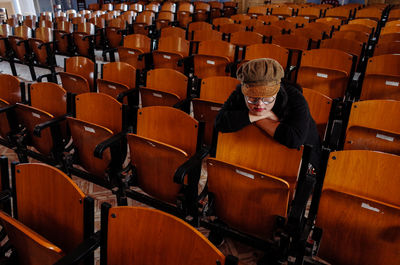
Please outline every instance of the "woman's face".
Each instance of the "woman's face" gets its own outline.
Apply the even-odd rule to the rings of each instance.
[[[274,106],[277,94],[274,95],[274,96],[262,98],[257,98],[249,97],[245,96],[245,101],[248,108],[249,109],[249,113],[256,116],[263,116],[265,115],[272,110],[273,106]]]

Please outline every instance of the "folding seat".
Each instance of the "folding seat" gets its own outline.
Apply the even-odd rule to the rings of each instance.
[[[81,23],[85,23],[86,21],[86,19],[85,18],[80,16],[75,16],[77,17],[70,18],[70,20],[69,20],[72,24],[76,25]]]
[[[9,59],[10,53],[10,49],[8,41],[8,36],[12,34],[12,30],[13,30],[11,26],[7,24],[3,24],[1,25],[0,26],[0,57],[4,60],[5,60]]]
[[[239,24],[223,24],[218,27],[218,31],[222,32],[224,37],[224,40],[229,40],[232,33],[243,31],[246,31],[246,26]]]
[[[383,35],[393,33],[400,33],[400,25],[396,25],[392,26],[386,26],[382,29],[381,34]]]
[[[142,107],[153,106],[171,106],[179,108],[186,112],[190,113],[190,109],[188,93],[188,78],[184,75],[176,70],[165,68],[161,68],[148,71],[146,81],[146,86],[138,88],[140,91]]]
[[[400,153],[400,146],[398,143],[400,132],[400,125],[396,118],[397,113],[399,112],[400,106],[399,101],[385,100],[366,100],[352,103],[350,115],[347,126],[343,149],[346,150],[370,150],[384,152],[399,155]],[[382,119],[383,114],[386,118]]]
[[[174,23],[175,19],[175,14],[171,12],[167,11],[162,11],[160,12],[159,12],[156,21],[155,19],[156,24],[156,28],[157,30],[161,30],[163,28],[168,27]]]
[[[234,20],[229,18],[224,17],[221,17],[213,19],[212,23],[214,27],[218,30],[221,25],[228,24],[234,24]]]
[[[295,189],[303,151],[296,149],[290,149],[280,144],[255,126],[251,125],[233,133],[219,133],[216,152],[216,158],[207,158],[208,186],[208,204],[212,213],[205,213],[217,217],[214,221],[203,219],[201,225],[211,229],[211,234],[220,232],[230,234],[229,229],[240,237],[242,242],[246,242],[259,240],[268,241],[272,236],[277,224],[277,218],[287,218],[289,204],[292,200],[294,187]],[[265,248],[265,244],[253,243],[255,247]]]
[[[88,5],[88,9],[91,10],[95,11],[100,10],[100,4],[98,3],[93,3]]]
[[[194,75],[201,79],[212,76],[230,76],[230,68],[235,59],[235,45],[222,41],[210,40],[205,41],[201,41],[199,44],[198,53],[194,57]]]
[[[138,93],[136,81],[136,69],[132,66],[126,63],[122,62],[110,62],[112,63],[102,64],[102,78],[97,80],[97,84],[98,92],[107,94],[118,100],[118,101],[130,106],[138,106]]]
[[[378,22],[374,20],[370,19],[352,19],[354,20],[350,20],[348,24],[358,24],[367,26],[373,28],[373,33],[375,33],[378,25]]]
[[[388,27],[399,26],[400,24],[400,19],[398,20],[389,21],[385,23],[385,27],[388,26]],[[376,23],[377,25],[377,22],[372,20],[368,20],[371,21],[372,21]],[[367,20],[369,19],[364,19]]]
[[[379,36],[378,43],[387,42],[400,41],[400,33],[389,33],[387,34],[382,34]]]
[[[7,24],[14,28],[18,26],[19,26],[19,22],[17,18],[15,17],[10,17],[12,18],[8,18],[6,22],[7,22]]]
[[[199,98],[192,98],[193,110],[194,118],[199,121],[203,121],[205,123],[204,136],[204,144],[211,147],[213,138],[214,128],[214,122],[217,115],[222,105],[228,98],[231,93],[235,90],[236,86],[240,84],[238,80],[234,78],[225,76],[217,76],[211,77],[204,78],[201,82],[200,94]]]
[[[262,26],[257,26],[253,28],[253,32],[255,32],[259,33],[265,37],[267,38],[267,41],[265,42],[271,42],[271,41],[275,36],[282,35],[283,29],[279,27],[270,25],[264,25]]]
[[[360,24],[345,24],[347,25],[343,25],[340,27],[340,31],[359,31],[367,33],[369,35],[373,34],[374,28],[372,27]]]
[[[9,127],[15,129],[7,136],[15,147],[14,150],[18,156],[20,162],[28,162],[28,156],[53,165],[61,165],[61,154],[65,146],[68,142],[69,138],[66,128],[65,123],[60,123],[65,117],[68,111],[67,102],[67,94],[65,90],[58,85],[53,83],[37,83],[31,85],[29,92],[30,97],[29,99],[30,105],[18,103],[13,108],[5,113],[14,119],[9,119]],[[35,147],[32,151],[30,147]]]
[[[254,18],[255,17],[257,18],[264,15],[267,15],[268,7],[264,6],[252,6],[248,8],[247,14],[252,17]]]
[[[400,9],[393,9],[391,10],[390,10],[387,21],[389,22],[393,21],[400,20]]]
[[[155,15],[153,14],[146,14],[142,12],[143,13],[138,14],[134,23],[133,24],[133,31],[135,34],[139,34],[146,35],[146,36],[151,34],[153,29],[152,28],[153,22],[155,19]]]
[[[120,196],[120,179],[119,174],[122,170],[122,164],[126,156],[126,142],[122,136],[124,135],[128,125],[124,117],[126,117],[126,106],[122,104],[110,96],[102,93],[85,93],[76,96],[75,100],[76,112],[75,117],[67,117],[68,126],[69,126],[72,138],[72,148],[75,152],[66,154],[64,159],[66,171],[71,174],[102,186],[108,189],[114,189],[117,199],[118,205],[126,204],[126,200]]]
[[[151,11],[155,14],[154,15],[158,13],[160,8],[160,4],[156,2],[151,2],[153,3],[149,3],[145,5],[144,9],[147,11]]]
[[[31,51],[28,44],[28,39],[32,37],[32,32],[31,28],[24,26],[18,26],[14,28],[14,35],[8,35],[8,41],[10,45],[13,59],[10,62],[10,67],[13,68],[14,58],[19,60],[17,62],[28,65],[31,74],[32,80],[36,80],[36,76],[32,62],[31,55]]]
[[[286,71],[290,70],[288,68],[287,70],[289,57],[289,52],[287,49],[277,45],[273,44],[254,44],[246,47],[245,56],[244,61],[247,61],[260,58],[271,58],[277,60],[285,70]]]
[[[400,260],[397,228],[400,224],[400,202],[398,194],[398,178],[393,178],[393,172],[399,172],[399,156],[377,152],[361,150],[331,152],[326,172],[316,220],[316,226],[323,230],[323,234],[319,250],[318,257],[332,264],[352,264],[356,265],[367,264],[397,264]],[[346,235],[346,244],[343,244],[343,239],[340,235]],[[374,255],[364,255],[372,251]]]
[[[316,22],[323,23],[328,25],[334,28],[334,30],[337,30],[342,24],[342,20],[340,18],[332,17],[323,17],[325,18],[320,18],[315,21]]]
[[[201,138],[203,126],[188,114],[178,109],[164,106],[153,106],[138,109],[137,134],[127,134],[132,170],[132,180],[127,184],[138,186],[143,192],[137,191],[130,188],[125,189],[126,196],[141,202],[163,210],[196,223],[198,214],[197,202],[198,192],[198,185],[201,167],[201,161],[207,153],[207,150],[201,148]],[[153,166],[148,167],[149,163]]]
[[[259,15],[261,16],[257,16],[257,20],[260,20],[264,22],[268,25],[272,23],[272,22],[279,21],[279,18],[277,16],[267,15]]]
[[[264,36],[260,34],[255,32],[247,31],[242,31],[240,32],[235,32],[230,35],[230,37],[229,42],[233,44],[237,47],[238,50],[237,55],[237,59],[239,60],[243,59],[244,54],[244,50],[245,50],[247,46],[254,44],[260,44],[264,42]]]
[[[322,49],[316,49],[303,52],[297,78],[297,83],[303,87],[313,89],[331,98],[343,98],[345,94],[352,72],[353,62],[353,56],[340,50],[320,48]]]
[[[382,19],[382,10],[378,9],[380,8],[376,8],[370,7],[372,8],[366,8],[358,10],[355,15],[355,18],[366,18],[374,20],[378,22]]]
[[[71,36],[72,36],[73,28],[73,24],[67,21],[61,21],[57,23],[57,27],[53,31],[54,34],[56,53],[64,55],[71,55],[73,51],[73,46]]]
[[[325,131],[326,131],[333,103],[333,100],[325,95],[314,90],[303,87],[303,95],[307,102],[310,110],[311,115],[315,122],[321,139],[323,140],[325,137]]]
[[[95,31],[94,42],[95,48],[99,49],[103,49],[106,48],[105,43],[105,34],[106,20],[105,18],[100,16],[96,16],[89,19],[89,22],[93,24],[95,27]]]
[[[183,59],[189,56],[189,50],[190,42],[184,39],[172,37],[166,37],[164,38],[160,38],[158,42],[158,49],[152,52],[154,68],[168,68],[173,69],[179,71],[183,73],[184,71]]]
[[[311,21],[315,21],[317,19],[321,17],[322,10],[313,6],[313,7],[304,8],[300,8],[298,12],[297,16],[306,18],[308,20],[311,22]]]
[[[210,1],[209,3],[211,7],[210,16],[211,19],[218,18],[216,17],[221,17],[223,13],[223,10],[224,4],[218,1]]]
[[[97,90],[96,88],[95,81],[97,77],[97,68],[95,63],[89,59],[84,57],[77,56],[71,57],[65,60],[65,67],[64,72],[58,72],[61,78],[62,83],[62,87],[68,92],[78,94],[84,93]]]
[[[271,15],[274,15],[279,17],[277,18],[283,19],[287,17],[291,17],[293,15],[294,11],[294,9],[290,7],[286,6],[281,6],[283,7],[276,7],[272,8]]]
[[[292,23],[288,21],[282,20],[277,20],[279,21],[271,22],[271,25],[276,26],[282,28],[285,32],[289,32],[294,30],[296,27],[296,23]]]
[[[32,17],[34,16],[28,16],[23,20],[22,25],[23,25],[32,29],[33,30],[35,30],[37,26],[36,16]]]
[[[209,30],[213,30],[213,28],[212,24],[203,21],[199,21],[197,22],[192,22],[188,24],[187,35],[188,35],[187,39],[190,40],[194,39],[193,38],[193,31],[206,30],[211,31]]]
[[[290,34],[306,37],[308,40],[309,38],[309,48],[312,49],[319,48],[321,40],[323,39],[324,35],[324,31],[319,30],[314,28],[306,27],[302,28],[297,28],[292,31],[291,32]]]
[[[85,23],[79,23],[77,27],[77,30],[72,33],[74,44],[76,48],[76,51],[78,55],[87,57],[91,59],[93,61],[95,61],[94,47],[95,43],[94,44],[95,32],[95,25],[91,23],[87,22]]]
[[[177,14],[177,19],[179,22],[179,26],[183,28],[186,28],[189,23],[192,22],[193,19],[194,7],[190,2],[183,2],[179,4]]]
[[[230,17],[230,18],[234,20],[235,23],[241,24],[242,22],[246,20],[250,20],[252,18],[249,15],[245,14],[237,14]]]
[[[332,37],[333,38],[341,38],[355,40],[359,41],[363,43],[368,44],[369,40],[369,34],[365,32],[350,30],[345,30],[341,31],[337,31],[333,32]]]
[[[396,54],[387,54],[385,55],[375,56],[368,59],[368,61],[362,86],[361,94],[360,99],[364,100],[373,99],[388,99],[399,100],[400,96],[399,91],[400,74],[400,70],[399,59],[400,55]]]
[[[265,25],[265,23],[263,21],[255,19],[247,19],[249,20],[245,20],[241,22],[241,26],[242,25],[246,26],[246,29],[252,31],[253,31],[253,29],[257,27],[261,27]]]
[[[193,20],[196,21],[210,21],[210,16],[211,6],[209,3],[198,1],[199,2],[194,2],[195,10],[194,8]]]
[[[327,9],[325,12],[325,18],[331,17],[340,19],[342,21],[347,21],[350,17],[351,13],[352,13],[350,8],[340,7],[335,7],[337,8]]]
[[[233,1],[231,2],[224,2],[223,5],[223,13],[224,17],[229,17],[233,15],[237,14],[238,4],[238,3]]]
[[[6,230],[11,244],[14,248],[12,256],[16,257],[17,264],[51,264],[65,254],[70,253],[94,233],[94,200],[84,194],[68,176],[57,168],[44,164],[37,163],[27,164],[20,164],[12,163],[12,178],[13,184],[12,191],[14,219],[1,212],[1,222]],[[95,258],[91,253],[83,264],[92,264]]]
[[[105,27],[106,47],[109,48],[114,49],[120,46],[121,46],[123,39],[124,35],[127,35],[127,31],[126,22],[119,18],[118,18],[107,21],[107,26]]]
[[[306,17],[301,17],[297,16],[295,17],[287,17],[285,20],[292,23],[295,23],[297,27],[303,27],[307,24],[309,23],[309,19],[304,18]]]
[[[145,62],[144,54],[150,53],[151,49],[151,39],[145,35],[137,34],[132,34],[124,37],[123,45],[122,47],[118,47],[117,52],[118,50],[119,58],[120,62],[124,62],[132,65],[136,70],[142,70],[146,67]]]
[[[379,43],[375,46],[373,56],[377,56],[387,54],[400,54],[400,41],[394,41],[392,42],[381,42]]]
[[[76,256],[68,256],[64,259],[70,261],[80,261],[74,257],[83,256],[87,253],[93,251],[100,243],[100,265],[113,264],[120,265],[129,263],[132,259],[142,264],[149,262],[152,264],[164,264],[168,265],[177,264],[212,264],[237,265],[239,260],[236,257],[229,255],[225,257],[218,249],[193,227],[184,221],[172,215],[158,210],[141,207],[112,207],[107,203],[103,203],[101,207],[101,234],[100,238],[81,252],[77,253]],[[152,245],[152,253],[146,252],[148,245]],[[70,263],[62,262],[59,264],[72,264]],[[139,226],[142,229],[134,229]],[[155,230],[155,226],[160,228]],[[125,239],[125,235],[129,240]],[[174,238],[173,242],[170,238]]]

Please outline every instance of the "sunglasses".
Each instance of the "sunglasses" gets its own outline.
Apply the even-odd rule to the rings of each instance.
[[[246,98],[247,103],[256,105],[260,100],[264,103],[263,104],[267,105],[273,103],[276,99],[276,97],[272,97],[272,99],[271,101],[271,97],[267,98],[261,98],[263,97],[257,98],[249,97],[245,96],[245,100]]]

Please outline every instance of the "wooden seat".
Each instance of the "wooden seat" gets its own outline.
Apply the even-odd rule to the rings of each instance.
[[[173,27],[169,26],[171,27],[165,27],[161,29],[161,38],[166,37],[175,37],[185,39],[186,37],[186,32],[184,29],[177,27]]]
[[[271,14],[280,17],[278,18],[282,18],[291,17],[293,15],[294,11],[294,9],[290,7],[286,6],[281,6],[283,7],[276,7],[272,8]]]
[[[235,52],[235,45],[222,41],[209,40],[207,41],[203,41],[199,43],[198,54],[194,55],[194,75],[201,79],[212,76],[229,76],[230,74],[227,68],[230,63],[234,62]]]
[[[164,68],[147,71],[146,86],[140,88],[141,100],[143,107],[152,106],[174,106],[179,103],[183,103],[183,102],[187,97],[188,82],[188,78],[184,75],[176,70]],[[188,108],[190,106],[186,104]]]
[[[331,263],[338,264],[365,264],[398,263],[400,257],[396,254],[399,248],[399,234],[392,229],[399,226],[399,209],[400,199],[396,190],[398,179],[393,179],[391,172],[397,172],[399,164],[399,157],[394,155],[379,152],[350,150],[334,152],[330,154],[328,165],[318,212],[316,224],[324,230],[323,238],[318,256]],[[345,246],[337,236],[344,233],[348,234]],[[374,256],[366,257],[364,253],[374,250]],[[390,240],[385,235],[390,231],[391,235]]]
[[[0,57],[4,59],[9,59],[10,53],[11,52],[9,46],[8,40],[8,36],[12,34],[12,28],[10,25],[6,24],[2,24],[0,27]]]
[[[123,108],[122,104],[110,96],[102,93],[85,93],[77,96],[75,100],[76,102],[76,118],[68,117],[67,120],[71,133],[73,144],[78,160],[72,160],[73,164],[68,164],[68,169],[71,173],[89,180],[90,181],[110,189],[119,184],[116,175],[121,168],[122,162],[125,158],[126,152],[126,145],[119,141],[105,149],[100,158],[94,156],[95,148],[101,143],[114,135],[119,133],[124,129],[123,118]],[[85,172],[83,172],[73,165],[76,164],[84,168]],[[119,199],[117,193],[117,200]]]
[[[389,34],[384,34],[380,35],[379,40],[378,38],[378,43],[387,42],[400,41],[400,33],[387,33]]]
[[[62,21],[57,23],[57,28],[53,30],[54,34],[54,38],[56,42],[56,52],[60,54],[68,55],[72,54],[72,51],[73,47],[72,42],[71,35],[73,31],[73,24],[67,21]]]
[[[252,19],[251,18],[249,15],[245,14],[236,14],[230,17],[230,18],[234,20],[234,22],[240,24],[245,21],[248,20]]]
[[[151,39],[145,35],[139,34],[132,34],[124,37],[123,47],[118,47],[118,51],[119,57],[120,62],[124,62],[129,64],[138,70],[143,70],[145,67],[145,60],[141,55],[145,53],[149,53],[151,50]]]
[[[262,26],[257,26],[253,28],[253,32],[256,32],[261,34],[266,37],[269,41],[275,37],[273,36],[277,36],[282,35],[282,28],[276,26],[270,25],[264,25]]]
[[[136,69],[130,65],[126,63],[122,62],[112,62],[103,65],[102,74],[102,79],[97,79],[97,83],[98,91],[109,95],[121,102],[123,102],[128,105],[133,106],[137,105],[138,101],[138,98],[136,86]]]
[[[65,253],[69,253],[94,233],[94,200],[86,196],[68,176],[58,169],[45,164],[32,163],[30,164],[19,164],[12,167],[13,174],[12,176],[14,185],[13,190],[14,205],[13,213],[20,222],[45,238],[53,244],[59,247]],[[22,253],[17,255],[23,257],[29,250],[25,245]],[[87,258],[87,264],[94,262],[93,255]],[[40,259],[32,264],[41,264]],[[37,253],[33,253],[32,257],[36,257]],[[59,248],[53,251],[60,252]],[[68,207],[68,211],[64,210]]]
[[[399,89],[400,76],[399,59],[400,55],[396,54],[387,54],[369,58],[365,75],[363,82],[361,94],[360,99],[366,100],[369,99],[392,99],[397,100],[400,98]]]
[[[308,19],[304,17],[296,16],[298,17],[287,17],[286,20],[287,21],[291,23],[295,23],[297,27],[303,27],[309,23],[309,19]]]
[[[400,125],[396,118],[396,116],[399,111],[400,105],[398,101],[382,100],[368,100],[353,103],[346,131],[346,137],[344,143],[344,149],[349,150],[372,150],[396,154],[399,155],[400,151],[399,139],[400,135]],[[386,119],[381,119],[382,115],[385,115]]]
[[[305,37],[310,40],[309,41],[310,48],[313,49],[318,48],[322,39],[323,39],[325,32],[314,28],[307,27],[303,28],[305,27],[301,28],[297,28],[292,31],[291,30],[291,34]]]
[[[217,76],[211,77],[204,78],[201,82],[200,97],[192,99],[193,109],[194,118],[199,121],[205,121],[204,143],[209,146],[211,146],[212,142],[214,127],[214,122],[217,115],[223,103],[227,100],[229,96],[240,83],[237,79],[231,77],[223,76]]]
[[[351,55],[342,51],[331,49],[322,48],[320,49],[312,50],[303,52],[300,67],[297,78],[297,82],[303,87],[314,89],[331,98],[344,97],[352,69],[353,60]]]
[[[365,19],[359,18],[361,19],[354,19],[349,21],[349,24],[357,24],[364,25],[370,27],[374,29],[374,33],[376,31],[378,24],[378,22],[374,20],[370,19]]]
[[[369,34],[364,32],[358,31],[348,30],[344,30],[346,31],[337,31],[333,32],[332,37],[335,38],[341,38],[354,40],[363,42],[363,43],[367,44],[369,40]]]
[[[271,58],[276,60],[280,63],[283,68],[283,69],[287,69],[289,56],[289,51],[286,49],[280,46],[273,44],[253,44],[255,45],[251,45],[247,46],[244,60],[246,61],[261,58]]]
[[[211,29],[212,31],[212,24],[203,21],[199,21],[197,22],[193,22],[188,25],[188,29],[187,31],[188,35],[188,39],[191,40],[193,37],[193,31],[206,30],[210,31]]]
[[[163,38],[159,38],[158,49],[152,52],[153,58],[154,68],[168,68],[173,69],[179,71],[183,73],[184,71],[184,67],[183,63],[179,63],[182,59],[189,56],[189,50],[190,42],[184,39],[172,37],[167,37]]]
[[[246,31],[246,26],[239,24],[234,23],[232,24],[223,24],[218,27],[218,31],[222,32],[224,35],[224,40],[229,40],[231,35],[232,34],[236,32]]]
[[[40,27],[35,30],[35,38],[30,38],[28,42],[34,54],[37,64],[43,66],[48,67],[51,71],[55,73],[55,68],[56,64],[54,47],[53,36],[53,29],[46,27]]]
[[[316,19],[316,22],[323,23],[328,25],[334,27],[335,30],[339,28],[342,24],[342,20],[340,18],[334,17],[326,17],[322,18]]]
[[[4,212],[0,211],[0,223],[8,236],[10,245],[14,247],[19,259],[25,262],[22,264],[34,265],[38,264],[49,265],[53,264],[62,257],[64,256],[63,251],[47,240]]]
[[[77,27],[77,30],[73,32],[73,38],[76,49],[78,55],[87,57],[91,59],[93,61],[95,61],[94,50],[94,43],[95,25],[91,23],[87,22],[83,23],[79,23]]]
[[[107,25],[105,28],[105,35],[108,49],[109,48],[114,49],[122,45],[123,38],[124,32],[126,35],[126,22],[119,18],[117,18],[107,21]]]
[[[153,25],[153,21],[155,20],[155,16],[153,13],[147,14],[146,14],[142,12],[138,14],[135,21],[133,24],[133,32],[136,34],[140,34],[148,36],[150,33],[151,26]]]
[[[182,2],[184,3],[180,3],[178,8],[177,15],[177,19],[179,22],[179,26],[183,28],[186,28],[189,23],[192,22],[193,18],[192,16],[194,12],[194,5],[188,2]]]
[[[134,168],[132,176],[140,188],[149,195],[157,199],[157,203],[147,197],[143,198],[143,193],[139,193],[130,189],[126,190],[127,196],[153,206],[175,214],[182,217],[190,215],[196,220],[198,215],[196,203],[198,184],[201,165],[200,159],[186,177],[182,176],[175,176],[175,173],[181,165],[190,159],[196,161],[196,154],[199,129],[199,123],[193,118],[186,113],[175,108],[162,106],[144,107],[138,110],[137,133],[127,135],[131,159],[131,163]],[[179,210],[179,202],[183,200],[187,203]]]
[[[199,1],[194,3],[195,7],[194,13],[193,15],[194,21],[210,21],[210,17],[211,5],[208,3]]]
[[[243,51],[245,50],[247,46],[256,44],[260,44],[264,42],[264,40],[263,35],[260,34],[255,32],[245,31],[241,31],[239,32],[235,32],[230,35],[230,39],[229,42],[235,45],[238,49],[237,58],[240,59],[238,60],[243,59],[244,53]]]
[[[253,29],[257,27],[261,27],[265,25],[265,23],[263,21],[255,19],[247,19],[249,20],[245,20],[240,23],[245,26],[246,26],[246,29],[249,30],[253,31]]]
[[[14,35],[8,35],[8,41],[10,45],[13,59],[17,59],[20,63],[24,64],[28,64],[30,69],[32,80],[36,80],[36,75],[32,63],[30,54],[31,52],[28,43],[28,39],[32,37],[32,29],[26,26],[18,26],[14,28]],[[13,67],[11,62],[10,60],[10,67]]]
[[[163,28],[168,27],[175,21],[175,14],[169,11],[161,11],[160,13],[159,11],[156,21],[156,29],[159,30]]]
[[[374,49],[374,54],[372,55],[376,56],[388,54],[400,54],[400,41],[395,41],[391,42],[381,42],[376,45]]]
[[[96,90],[94,82],[97,71],[93,62],[89,59],[84,57],[77,56],[66,59],[65,64],[65,72],[59,72],[62,83],[62,87],[68,92],[78,94],[94,91]]]
[[[223,13],[225,17],[229,17],[236,14],[237,13],[238,5],[238,4],[239,3],[231,1],[233,2],[224,2],[223,5]]]
[[[381,34],[383,35],[393,33],[400,33],[400,25],[396,25],[392,26],[386,26],[382,29]]]
[[[365,51],[365,45],[364,43],[357,40],[351,39],[347,39],[339,37],[334,37],[330,39],[325,39],[321,41],[320,48],[337,49],[345,52],[348,53],[357,58],[357,65],[359,65],[359,63]]]
[[[297,16],[306,18],[306,19],[314,21],[319,18],[321,17],[321,9],[314,7],[309,7],[307,8],[300,8],[298,12]]]
[[[325,13],[325,17],[330,17],[337,18],[343,21],[345,21],[349,19],[351,14],[351,9],[347,8],[339,7],[335,7],[337,8],[327,9]]]
[[[305,28],[310,28],[320,30],[318,31],[323,32],[325,37],[330,37],[334,27],[328,24],[323,23],[319,22],[312,22],[314,23],[309,23],[304,25]]]
[[[272,22],[271,21],[271,25],[276,26],[282,28],[285,32],[289,32],[295,29],[296,27],[296,23],[294,23],[284,20],[280,20]]]
[[[279,18],[277,16],[267,15],[263,15],[261,16],[257,16],[257,20],[260,20],[264,22],[264,23],[268,25],[272,23],[273,22],[279,21]]]
[[[390,11],[388,18],[388,22],[395,21],[395,20],[399,20],[400,18],[400,10],[398,9],[394,9]]]
[[[332,99],[314,90],[306,88],[303,88],[303,95],[307,102],[310,110],[311,115],[315,122],[321,139],[325,139],[325,133],[329,119],[333,101]]]
[[[376,21],[380,21],[382,17],[382,10],[378,9],[380,8],[376,8],[370,7],[372,8],[365,8],[357,11],[355,15],[355,18],[366,18],[371,19]]]
[[[226,17],[221,17],[213,19],[212,23],[215,28],[219,29],[219,26],[226,24],[234,24],[234,20]]]
[[[218,1],[210,1],[211,10],[210,17],[212,19],[223,16],[222,15],[223,7],[224,7],[223,3],[222,3]]]
[[[263,15],[266,15],[267,13],[268,7],[264,6],[250,6],[248,10],[247,14],[252,17],[257,17],[257,18]]]

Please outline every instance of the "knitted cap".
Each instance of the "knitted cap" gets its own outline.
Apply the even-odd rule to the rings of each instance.
[[[242,83],[242,92],[245,96],[252,97],[270,97],[274,95],[279,91],[280,87],[280,82],[284,75],[284,71],[282,67],[276,60],[268,58],[262,58],[249,61],[240,66],[237,72],[237,77]]]

